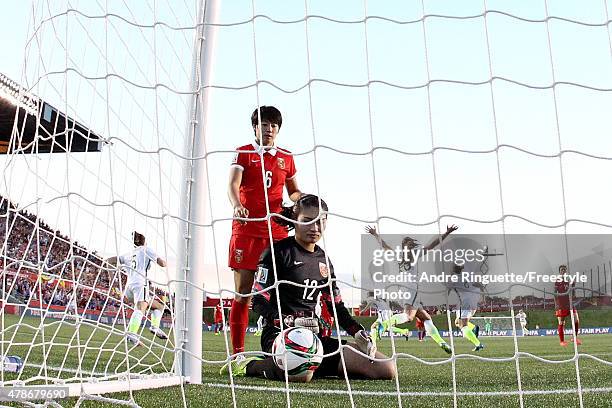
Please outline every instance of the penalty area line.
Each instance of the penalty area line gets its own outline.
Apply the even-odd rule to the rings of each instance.
[[[521,394],[526,395],[572,394],[578,393],[578,389],[566,389],[556,390],[553,389],[549,390],[524,390],[520,393],[518,390],[506,391],[480,391],[457,392],[456,396],[512,396]],[[290,388],[289,392],[293,393],[310,394],[345,395],[349,394],[348,390],[328,389],[310,389]],[[251,385],[233,385],[234,388],[240,390],[270,392],[287,392],[287,388],[275,387],[267,387]],[[424,392],[411,391],[407,392],[400,392],[399,396],[454,396],[453,392]],[[398,392],[352,390],[351,395],[380,396],[397,396]],[[599,388],[583,388],[582,393],[605,393],[612,392],[612,387],[603,387]],[[202,385],[213,388],[232,388],[232,384],[214,383],[205,383]]]

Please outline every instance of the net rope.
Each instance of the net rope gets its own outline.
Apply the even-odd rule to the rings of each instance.
[[[111,28],[115,29],[114,21],[127,24],[138,29],[147,45],[156,57],[158,48],[156,31],[162,28],[181,32],[187,46],[191,46],[186,33],[199,30],[201,25],[173,25],[163,21],[157,21],[157,1],[153,5],[154,24],[140,24],[126,1],[124,5],[129,12],[130,18],[111,12],[107,3],[96,2],[98,6],[104,10],[104,14],[88,14],[69,5],[65,11],[53,13],[51,9],[47,10],[49,16],[38,20],[31,38],[40,49],[39,38],[50,23],[55,37],[63,48],[65,69],[61,70],[47,68],[42,57],[39,62],[42,73],[37,73],[35,81],[31,83],[31,89],[37,88],[45,79],[53,87],[54,82],[49,80],[63,75],[64,90],[53,89],[61,98],[65,112],[78,112],[75,106],[69,105],[69,99],[61,97],[68,94],[68,75],[75,75],[82,79],[91,83],[103,81],[105,85],[105,95],[101,94],[95,86],[91,88],[106,100],[106,128],[110,133],[104,140],[110,146],[121,146],[133,153],[141,153],[146,159],[150,156],[152,160],[147,160],[148,172],[156,172],[159,180],[170,179],[171,175],[162,168],[162,153],[166,153],[178,160],[194,162],[208,159],[217,155],[226,155],[236,151],[219,149],[207,151],[205,155],[194,157],[182,155],[175,149],[167,147],[173,144],[164,138],[164,133],[160,129],[159,120],[162,108],[168,114],[172,108],[166,105],[164,99],[160,97],[160,90],[166,91],[177,96],[199,97],[207,90],[230,90],[235,91],[255,88],[258,107],[260,100],[259,88],[263,86],[269,86],[285,94],[294,94],[304,89],[308,90],[310,108],[309,112],[312,129],[313,148],[293,153],[295,157],[305,156],[314,153],[314,161],[316,185],[316,191],[320,196],[324,196],[319,179],[321,171],[317,164],[317,152],[330,151],[350,156],[369,156],[374,184],[374,198],[376,219],[372,220],[354,217],[332,211],[327,214],[340,219],[367,223],[374,221],[378,227],[381,220],[391,220],[406,226],[426,226],[438,224],[438,235],[442,233],[442,220],[452,219],[482,223],[501,223],[505,235],[505,221],[510,218],[522,220],[534,225],[551,229],[562,227],[567,237],[567,226],[571,223],[581,223],[594,226],[612,227],[609,223],[577,218],[568,218],[565,200],[566,196],[563,167],[563,156],[574,155],[591,159],[609,161],[612,157],[574,149],[563,149],[560,130],[556,91],[561,86],[568,86],[600,92],[611,92],[612,88],[598,87],[583,83],[567,81],[558,81],[555,76],[555,67],[549,27],[549,22],[558,21],[585,27],[606,27],[610,42],[610,20],[605,6],[605,22],[591,22],[549,15],[547,7],[545,19],[531,19],[502,11],[486,9],[486,0],[484,12],[467,16],[456,16],[425,13],[425,5],[422,1],[422,15],[419,19],[405,20],[397,20],[382,16],[368,15],[367,2],[364,2],[364,15],[363,19],[347,20],[340,20],[321,15],[308,13],[308,1],[305,2],[306,15],[302,19],[288,20],[278,20],[266,15],[256,14],[255,0],[252,0],[253,12],[249,19],[227,23],[213,24],[220,29],[251,24],[253,29],[253,48],[255,52],[255,82],[240,86],[230,86],[211,84],[204,84],[203,78],[198,78],[196,89],[182,88],[172,80],[172,75],[165,70],[165,66],[156,60],[154,64],[154,79],[152,83],[138,82],[119,73],[122,70],[114,66],[109,58],[105,59],[105,75],[98,76],[89,74],[79,69],[83,64],[74,60],[69,52],[69,22],[76,21],[86,34],[88,29],[77,16],[89,20],[103,20],[106,28],[104,47],[97,50],[104,55],[109,55],[108,34]],[[482,81],[471,81],[444,79],[432,79],[429,70],[429,61],[427,61],[427,80],[422,83],[409,86],[370,78],[367,23],[371,21],[383,21],[391,24],[402,25],[421,24],[423,29],[423,37],[425,41],[425,51],[427,55],[427,38],[425,24],[429,19],[464,20],[482,19],[484,23],[487,44],[489,77]],[[582,394],[591,393],[611,392],[610,387],[592,388],[583,388],[580,375],[579,358],[587,358],[608,366],[612,366],[611,362],[587,353],[580,353],[575,343],[573,357],[565,360],[556,360],[544,358],[531,353],[519,351],[517,340],[514,313],[514,305],[510,301],[510,308],[513,328],[514,356],[506,358],[490,358],[474,355],[453,353],[450,358],[435,361],[425,360],[413,355],[396,351],[395,340],[391,336],[392,354],[391,359],[397,362],[401,358],[409,359],[425,365],[451,364],[453,379],[453,392],[403,392],[400,386],[399,379],[395,380],[396,392],[382,392],[355,390],[351,388],[350,380],[346,379],[346,390],[312,390],[290,387],[287,377],[284,387],[261,387],[236,384],[230,375],[230,384],[206,383],[210,387],[231,387],[233,405],[237,407],[236,390],[261,390],[286,393],[287,406],[291,405],[290,393],[347,394],[352,407],[356,405],[352,395],[388,395],[397,396],[399,406],[402,406],[402,396],[418,395],[453,396],[454,406],[457,406],[457,397],[471,395],[517,395],[522,408],[525,395],[535,395],[559,393],[564,394],[576,393],[575,389],[559,390],[523,390],[521,381],[520,358],[528,358],[550,364],[575,362],[576,381],[580,407],[584,406]],[[78,200],[96,208],[109,208],[112,214],[111,222],[114,226],[113,231],[121,231],[121,221],[115,213],[116,206],[126,207],[150,222],[160,221],[163,240],[163,250],[166,257],[173,251],[168,246],[170,232],[166,228],[166,222],[181,221],[196,227],[209,228],[212,232],[214,251],[216,255],[215,226],[234,219],[218,217],[208,222],[199,223],[189,219],[185,219],[173,213],[165,203],[162,195],[158,194],[136,170],[139,166],[131,166],[129,160],[114,152],[112,148],[107,148],[107,157],[109,181],[90,171],[83,161],[69,152],[65,153],[67,169],[76,164],[84,171],[97,178],[97,183],[110,190],[111,200],[107,202],[99,202],[70,188],[72,182],[66,173],[67,193],[47,183],[44,177],[36,177],[36,190],[41,183],[56,193],[51,198],[36,200],[17,209],[35,207],[37,214],[41,214],[41,206],[67,198],[69,236],[73,236],[72,213],[99,218],[95,210],[91,212],[86,206],[75,204]],[[440,207],[439,188],[436,175],[435,154],[444,151],[477,154],[495,153],[498,173],[501,211],[500,218],[480,219],[451,214],[442,214]],[[494,148],[478,150],[436,145],[434,135],[430,92],[431,86],[439,83],[469,85],[475,86],[488,85],[491,97],[496,144]],[[524,153],[533,157],[558,159],[562,188],[564,222],[558,224],[548,224],[517,214],[507,213],[504,208],[499,152],[508,149]],[[493,87],[494,81],[506,83],[534,90],[551,90],[554,100],[556,133],[559,145],[559,152],[551,154],[539,153],[520,146],[500,143],[496,115],[494,91]],[[432,220],[423,222],[416,222],[384,214],[379,209],[379,198],[377,189],[374,156],[376,152],[391,152],[400,154],[405,157],[431,156],[432,163],[437,216]],[[547,29],[548,47],[553,81],[545,85],[521,82],[514,79],[493,75],[487,23],[487,18],[493,15],[505,16],[517,21],[545,25]],[[432,148],[417,152],[382,146],[375,146],[372,125],[372,105],[370,91],[372,85],[383,85],[396,89],[410,90],[425,89],[428,94],[428,116]],[[352,88],[368,88],[368,114],[370,149],[358,152],[317,143],[315,120],[313,114],[312,85],[323,84]],[[319,20],[348,25],[358,24],[364,26],[367,81],[360,83],[347,83],[334,81],[324,78],[311,77],[311,62],[308,28],[310,22]],[[284,88],[273,82],[260,78],[257,63],[257,49],[255,23],[259,21],[269,21],[274,23],[287,25],[305,23],[306,39],[306,51],[308,55],[308,81],[295,88]],[[518,391],[483,392],[466,392],[458,391],[455,369],[455,362],[459,359],[471,359],[481,361],[498,362],[511,361],[515,362]],[[132,90],[152,90],[155,95],[154,117],[149,116],[147,110],[136,101],[135,105],[140,112],[153,127],[157,148],[138,143],[138,135],[130,130],[132,126],[122,120],[122,116],[108,101],[112,101],[110,85],[116,79],[123,89],[135,102],[139,97]],[[38,263],[34,264],[24,259],[12,259],[3,251],[4,266],[8,268],[16,264],[20,269],[43,269],[44,275],[63,280],[64,270],[77,260],[84,261],[77,274],[74,267],[70,268],[72,275],[71,281],[77,286],[90,290],[88,305],[95,293],[100,292],[108,299],[112,298],[111,289],[116,278],[120,287],[122,282],[117,271],[113,276],[113,281],[109,283],[108,291],[101,291],[96,287],[97,277],[92,286],[80,284],[80,277],[84,272],[90,253],[84,258],[75,254],[73,245],[70,241],[69,254],[65,260],[50,268],[45,260],[40,260],[40,249],[38,245]],[[104,380],[123,377],[130,382],[132,376],[116,372],[109,373],[109,360],[103,371],[96,371],[97,364],[103,364],[102,353],[109,350],[101,347],[90,372],[82,367],[84,357],[81,353],[81,347],[76,347],[78,355],[78,367],[74,369],[66,366],[66,357],[62,362],[60,367],[44,364],[37,366],[41,370],[37,376],[26,381],[33,381],[42,377],[46,380],[53,379],[49,372],[56,371],[60,373],[74,373],[79,381],[87,381],[86,375],[97,376]],[[149,208],[147,203],[146,209],[122,198],[127,195],[127,185],[123,183],[123,190],[119,194],[113,178],[113,163],[119,163],[130,172],[130,177],[134,177],[145,187],[148,194],[159,197],[159,210]],[[91,337],[85,341],[85,348],[97,348],[93,334],[99,332],[105,333],[107,339],[118,330],[102,322],[100,314],[95,322],[88,319],[76,321],[76,327],[88,326],[94,328]],[[145,373],[157,365],[161,365],[164,371],[168,372],[172,369],[164,366],[164,353],[177,353],[173,345],[167,342],[158,351],[153,351],[153,343],[148,348],[157,361],[140,370]],[[41,336],[45,340],[48,336],[45,331],[52,329],[53,324],[42,324],[36,327],[23,322],[23,316],[16,325],[21,328],[28,328],[35,331],[34,338]],[[135,400],[130,386],[130,401],[84,394],[80,399],[103,401],[134,406]],[[48,357],[49,351],[45,351],[46,344],[72,346],[73,340],[63,343],[58,329],[49,339],[40,343],[43,348],[43,354]],[[227,362],[231,357],[229,352],[230,348],[227,332],[223,331],[227,358],[223,360],[202,358],[202,364],[221,364]],[[127,373],[139,372],[132,367],[128,349],[126,345],[122,350],[115,348],[111,350],[122,357],[127,365]],[[128,130],[129,139],[120,136],[114,136],[111,130],[111,118],[120,122],[123,128]],[[137,67],[142,77],[149,77],[147,71],[132,54],[128,53],[132,64]],[[54,22],[65,18],[65,36],[61,41]],[[10,347],[23,345],[13,338],[6,343],[3,329],[2,346],[4,350],[10,351]],[[37,220],[33,232],[29,238],[28,249],[34,240],[38,241],[41,231]],[[120,233],[110,233],[117,254],[121,253],[121,244],[118,237]],[[167,285],[178,284],[190,284],[186,280],[166,276]],[[240,295],[232,290],[223,288],[218,292],[207,291],[206,294],[217,294],[221,298],[225,294]],[[267,217],[249,220],[265,220],[271,222],[274,217],[284,218],[278,214],[271,213],[267,207]],[[280,284],[295,284],[291,282],[276,279],[273,286],[259,293],[278,288]],[[40,314],[41,324],[45,315],[51,314],[50,303]],[[334,282],[359,289],[363,289],[339,278]],[[223,259],[215,259],[217,267],[217,282],[221,289],[218,265],[224,263]],[[38,160],[34,160],[34,170],[28,169],[35,175],[40,174]],[[123,331],[126,331],[126,317],[125,313],[127,306],[122,304],[123,322]],[[149,43],[145,32],[148,28],[153,31],[153,43]],[[82,341],[80,330],[75,330],[76,344],[80,345]],[[164,70],[165,80],[171,83],[160,82],[158,69]],[[188,406],[182,382],[180,382],[184,406]],[[336,322],[336,329],[339,333],[337,314],[334,304],[333,312]],[[453,344],[453,330],[450,330],[450,315],[448,319],[451,345]],[[507,292],[511,299],[515,285],[511,285]],[[123,40],[121,34],[117,32],[123,46],[128,47],[128,43]],[[38,284],[38,298],[42,299],[41,284]],[[177,98],[183,102],[182,109],[188,110],[185,99]],[[88,244],[94,242],[93,231],[89,235]],[[31,367],[36,367],[36,363],[29,362],[26,355],[26,364]],[[50,161],[44,174],[52,173]],[[90,43],[97,47],[97,41],[89,36]],[[323,287],[331,290],[332,279]],[[5,236],[9,237],[10,229],[7,222]],[[173,193],[179,194],[174,185],[170,184]],[[182,133],[182,129],[175,123],[177,133]],[[51,139],[62,134],[57,133],[48,135]],[[178,57],[180,53],[172,46],[173,53]],[[53,291],[52,297],[60,287],[56,285]],[[343,366],[346,378],[346,365],[342,357]],[[65,315],[60,322],[65,323],[68,319]],[[26,149],[21,152],[17,150],[14,155],[25,153]],[[6,169],[12,172],[12,167],[6,164]],[[62,268],[56,275],[52,270]],[[575,318],[570,313],[572,326]],[[268,233],[271,240],[271,229],[269,225]],[[83,178],[79,190],[83,190]],[[277,289],[277,305],[280,311]],[[609,44],[612,58],[612,43]],[[180,20],[174,15],[176,24]],[[213,200],[208,196],[210,206]],[[1,214],[9,220],[8,214]],[[569,252],[566,245],[566,253],[569,258]],[[58,213],[56,224],[60,222]],[[276,265],[273,269],[276,277]],[[8,244],[5,240],[3,249]],[[184,74],[188,75],[187,71],[183,69]],[[8,342],[8,350],[4,348]],[[99,169],[103,168],[100,161]],[[245,352],[249,355],[255,352]],[[72,16],[75,20],[68,20]],[[19,276],[19,270],[15,276]],[[196,19],[191,15],[192,20]]]

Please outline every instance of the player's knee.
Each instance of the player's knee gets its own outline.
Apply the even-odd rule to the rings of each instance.
[[[396,366],[393,361],[385,361],[383,362],[379,362],[376,372],[376,379],[381,380],[392,380],[396,378],[397,374]]]
[[[240,293],[235,295],[235,300],[236,302],[244,304],[249,302],[251,297],[250,296],[246,296],[240,292],[238,292]]]

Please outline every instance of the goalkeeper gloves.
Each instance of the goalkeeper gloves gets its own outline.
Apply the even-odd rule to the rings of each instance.
[[[376,346],[371,337],[369,333],[364,330],[359,330],[354,336],[356,343],[357,348],[363,353],[370,357],[370,358],[374,358],[377,350]]]
[[[309,317],[305,316],[301,316],[287,315],[283,317],[283,323],[285,327],[302,327],[307,329],[311,331],[315,334],[319,334],[319,322],[317,316],[311,316]],[[277,328],[280,324],[276,324]]]
[[[314,317],[297,317],[294,321],[294,327],[302,327],[307,329],[311,331],[315,334],[319,334],[319,325],[318,318]]]

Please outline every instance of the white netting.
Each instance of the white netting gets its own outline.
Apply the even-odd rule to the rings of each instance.
[[[253,141],[249,115],[257,105],[276,105],[285,117],[278,144],[293,151],[301,190],[318,194],[330,205],[329,228],[322,242],[334,264],[345,303],[357,307],[364,295],[358,279],[360,265],[356,250],[365,223],[376,223],[381,233],[441,234],[450,223],[460,224],[463,232],[494,233],[504,237],[512,233],[608,233],[611,226],[605,175],[610,173],[609,118],[612,58],[608,2],[592,0],[589,7],[563,2],[444,1],[401,2],[306,1],[302,4],[259,0],[223,2],[215,30],[217,46],[209,68],[200,71],[202,44],[207,45],[200,12],[208,9],[196,1],[35,1],[32,6],[22,74],[8,75],[19,84],[13,102],[26,109],[17,96],[29,92],[75,120],[103,140],[101,152],[39,153],[35,142],[2,158],[2,330],[0,355],[19,355],[26,364],[20,374],[0,373],[3,385],[73,383],[71,392],[83,401],[102,391],[130,391],[107,397],[110,402],[146,405],[166,394],[139,388],[181,384],[168,391],[177,405],[200,404],[202,391],[219,404],[250,405],[255,399],[275,404],[312,404],[312,393],[335,397],[340,405],[359,405],[363,398],[377,396],[394,405],[410,405],[410,398],[438,397],[447,405],[459,406],[465,398],[504,398],[504,403],[523,406],[539,396],[576,393],[575,404],[588,405],[587,396],[611,395],[609,346],[562,354],[527,345],[515,335],[499,340],[499,354],[473,355],[452,332],[454,314],[435,321],[455,351],[448,359],[429,354],[396,337],[381,346],[398,365],[398,379],[381,385],[339,380],[303,387],[286,382],[276,385],[217,375],[218,369],[232,354],[229,333],[223,329],[218,337],[205,329],[202,355],[191,356],[188,331],[171,329],[177,318],[200,322],[182,306],[191,287],[206,299],[234,297],[233,274],[226,266],[232,213],[226,198],[228,167],[236,147]],[[165,270],[153,266],[151,279],[169,309],[164,320],[168,341],[155,340],[143,325],[145,347],[132,350],[124,339],[132,306],[120,298],[125,282],[117,269],[101,269],[102,259],[130,251],[132,230],[144,232],[148,244],[170,263]],[[487,295],[506,304],[511,333],[518,334],[513,298],[533,293],[547,301],[540,288],[519,285]],[[204,389],[183,387],[182,364],[191,358],[202,362]],[[538,373],[569,364],[563,375],[568,380],[539,384]],[[499,371],[501,384],[471,377],[479,364]],[[52,128],[36,133],[40,144],[63,136]],[[439,378],[442,385],[410,380],[415,369],[421,378]],[[607,293],[607,284],[598,283],[585,298]],[[25,130],[15,125],[10,136],[14,143],[24,136]],[[260,350],[258,341],[247,340],[247,355]],[[561,258],[574,261],[566,237]],[[66,312],[75,292],[78,312]],[[503,258],[499,266],[510,271],[513,259]],[[196,266],[185,261],[194,254],[202,255]],[[203,164],[206,180],[193,170]],[[212,323],[212,312],[204,312],[204,323]],[[207,192],[199,198],[190,195],[199,188]],[[602,247],[602,264],[610,254]],[[202,280],[192,287],[194,273]],[[205,241],[191,240],[199,233]],[[499,249],[507,254],[504,239]]]

